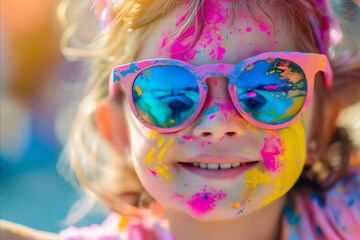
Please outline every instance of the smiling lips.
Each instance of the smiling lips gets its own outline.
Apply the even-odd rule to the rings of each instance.
[[[207,169],[227,169],[236,168],[247,165],[252,165],[260,161],[256,160],[256,161],[240,157],[233,155],[225,155],[203,154],[192,158],[185,162],[180,162],[180,163],[193,167]]]

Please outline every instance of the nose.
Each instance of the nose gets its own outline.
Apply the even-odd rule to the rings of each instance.
[[[222,140],[226,138],[231,138],[244,135],[245,131],[246,122],[236,109],[231,99],[228,89],[228,79],[224,77],[211,77],[206,80],[208,88],[208,94],[203,108],[196,122],[198,124],[193,129],[193,134],[197,137],[218,140]]]

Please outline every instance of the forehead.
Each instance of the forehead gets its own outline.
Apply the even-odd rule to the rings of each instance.
[[[238,6],[234,8],[230,1],[205,1],[203,15],[197,15],[197,24],[195,19],[181,31],[191,14],[186,5],[179,7],[174,11],[156,23],[137,55],[137,61],[141,60],[155,58],[170,58],[185,61],[196,66],[213,63],[229,63],[236,64],[254,55],[266,52],[281,51],[297,51],[294,42],[294,38],[287,24],[280,21],[276,18],[277,14],[270,7],[263,10],[257,8],[253,8],[251,14],[245,6]],[[203,21],[202,30],[196,39],[196,37],[201,24],[199,24],[203,16]]]

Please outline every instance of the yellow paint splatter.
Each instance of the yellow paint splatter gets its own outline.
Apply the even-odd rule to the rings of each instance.
[[[174,135],[163,148],[160,152],[158,156],[158,163],[161,164],[162,158],[164,154],[171,144],[175,138]]]
[[[253,64],[249,65],[246,69],[247,70],[251,70],[252,69],[254,65]]]
[[[163,144],[165,140],[165,137],[163,136],[159,136],[159,140],[157,144],[157,147],[160,148]]]
[[[155,154],[156,150],[153,146],[145,158],[145,162],[146,160],[145,164],[147,161],[150,165],[154,160],[155,159],[153,155]]]
[[[169,167],[165,165],[162,166],[164,167],[156,167],[152,169],[156,172],[158,172],[167,179],[173,178],[171,177],[173,176],[166,171],[169,170]]]
[[[151,130],[150,129],[149,136],[153,139],[155,139],[158,133],[157,131]]]
[[[305,147],[305,134],[304,127],[301,121],[299,120],[287,128],[282,129],[280,133],[282,140],[282,148],[284,149],[283,154],[279,155],[279,159],[284,167],[281,172],[274,180],[274,191],[261,205],[263,206],[269,203],[283,195],[289,191],[293,186],[299,177],[302,171],[303,167],[305,163],[306,154]]]
[[[150,76],[151,72],[152,71],[148,70],[145,72],[145,76]]]
[[[235,202],[233,203],[229,203],[232,208],[239,208],[240,207],[240,203],[239,202]]]
[[[175,120],[174,119],[170,119],[170,123],[175,123]]]
[[[135,89],[139,97],[142,93],[141,88],[137,85],[136,84]]]
[[[217,33],[222,37],[222,41],[223,39],[229,47],[230,45],[230,44],[219,31],[216,31],[216,33]]]
[[[272,63],[276,60],[274,59],[266,59],[266,62],[268,63]]]
[[[247,148],[244,149],[248,152],[251,151]]]
[[[125,227],[127,225],[128,219],[127,217],[123,216],[119,222],[118,225],[119,229],[121,229]]]
[[[252,200],[253,196],[257,189],[259,185],[271,182],[271,178],[269,174],[267,172],[263,172],[258,169],[258,167],[253,167],[245,176],[245,180],[243,193],[247,194],[246,195],[246,196],[243,201],[244,201],[244,205],[245,204],[251,200]]]

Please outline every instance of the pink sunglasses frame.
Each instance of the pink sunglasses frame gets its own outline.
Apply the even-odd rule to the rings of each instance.
[[[109,83],[109,91],[111,95],[115,95],[120,89],[118,83],[119,82],[124,86],[126,93],[128,102],[133,113],[139,121],[147,127],[158,132],[165,133],[177,132],[186,127],[198,117],[203,108],[207,94],[207,88],[206,79],[210,77],[219,76],[227,77],[229,80],[228,89],[233,103],[241,116],[247,121],[257,127],[267,129],[279,129],[287,127],[300,118],[306,111],[310,103],[313,94],[314,82],[316,73],[320,71],[324,72],[325,86],[329,89],[331,88],[333,79],[333,73],[330,65],[327,56],[322,54],[294,52],[267,52],[246,59],[236,65],[223,63],[203,65],[198,67],[182,61],[171,59],[153,59],[136,62],[114,67],[110,76]],[[301,67],[305,75],[307,82],[307,93],[305,101],[300,111],[290,120],[279,124],[269,124],[260,122],[256,120],[249,114],[245,112],[238,100],[236,90],[236,82],[242,71],[249,66],[259,60],[273,59],[278,58],[291,61]],[[199,87],[199,103],[193,114],[183,123],[175,127],[163,128],[152,125],[142,118],[140,114],[136,108],[132,99],[132,89],[134,81],[141,72],[150,67],[159,65],[169,65],[182,67],[190,72],[195,78]]]

